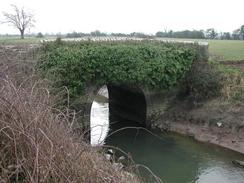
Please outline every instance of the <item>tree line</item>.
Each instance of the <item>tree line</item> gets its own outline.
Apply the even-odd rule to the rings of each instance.
[[[244,25],[241,26],[241,27],[233,31],[232,33],[228,32],[217,32],[214,28],[210,28],[206,30],[191,30],[175,31],[171,30],[167,31],[159,31],[155,34],[147,34],[140,32],[133,32],[128,34],[122,33],[112,33],[108,34],[103,32],[101,32],[98,30],[88,33],[76,32],[72,32],[65,35],[64,36],[68,38],[77,38],[86,36],[101,37],[105,36],[126,37],[149,38],[156,38],[154,37],[163,38],[179,38],[200,39],[210,39],[231,40],[244,40]]]
[[[214,28],[210,28],[206,30],[197,30],[189,31],[191,30],[177,31],[175,32],[171,30],[162,32],[160,31],[155,34],[156,37],[181,38],[201,39],[212,39],[231,40],[244,40],[244,25],[243,25],[239,27],[241,28],[235,29],[232,33],[228,32],[217,32]]]

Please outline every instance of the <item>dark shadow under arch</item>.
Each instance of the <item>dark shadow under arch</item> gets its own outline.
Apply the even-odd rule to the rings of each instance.
[[[115,129],[123,127],[132,126],[137,126],[146,127],[146,123],[147,107],[146,100],[143,92],[140,88],[136,88],[124,85],[113,85],[109,84],[111,85],[107,85],[109,95],[109,99],[110,127]]]

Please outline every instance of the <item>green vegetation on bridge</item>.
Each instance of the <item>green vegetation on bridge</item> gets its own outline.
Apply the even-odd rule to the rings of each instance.
[[[59,86],[66,85],[69,89],[72,97],[80,95],[84,92],[85,87],[90,84],[100,85],[109,84],[127,84],[133,86],[146,86],[154,88],[169,88],[176,85],[183,76],[186,71],[189,70],[193,62],[198,59],[198,45],[189,44],[167,43],[147,41],[139,42],[134,41],[124,42],[72,42],[57,42],[50,42],[43,45],[42,54],[38,65],[44,73],[48,74],[48,78],[53,78]]]

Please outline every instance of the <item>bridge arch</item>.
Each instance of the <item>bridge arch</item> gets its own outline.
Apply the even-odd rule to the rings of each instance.
[[[142,89],[138,87],[133,87],[126,85],[114,85],[110,84],[106,87],[108,87],[109,101],[110,121],[113,123],[113,121],[120,123],[114,126],[120,127],[129,126],[141,126],[146,127],[147,125],[147,106],[146,99],[144,93]]]
[[[117,121],[119,120],[120,125],[117,125],[122,127],[125,126],[130,126],[130,123],[125,124],[125,121],[131,121],[134,125],[139,126],[148,127],[149,125],[147,122],[147,102],[146,97],[144,93],[144,90],[138,87],[134,87],[126,85],[109,84],[105,86],[107,86],[108,94],[109,111],[110,115],[109,117],[109,121],[111,121],[111,125],[115,120]],[[87,101],[85,104],[85,112],[84,116],[86,116],[86,117],[85,121],[90,122],[91,120],[91,110],[93,101],[95,100],[98,93],[102,86],[89,86],[87,92],[88,96]]]

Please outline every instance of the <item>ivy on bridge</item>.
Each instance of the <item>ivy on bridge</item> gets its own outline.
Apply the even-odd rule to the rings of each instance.
[[[168,89],[176,85],[183,78],[185,73],[190,69],[193,62],[202,59],[199,53],[199,44],[167,43],[152,41],[128,41],[106,42],[94,42],[90,41],[74,42],[61,42],[56,41],[43,44],[41,55],[37,66],[47,75],[49,79],[53,79],[58,86],[67,86],[70,91],[71,97],[76,97],[83,94],[86,87],[91,84],[100,86],[106,84],[125,84],[131,86],[142,87],[140,86],[161,89]]]

